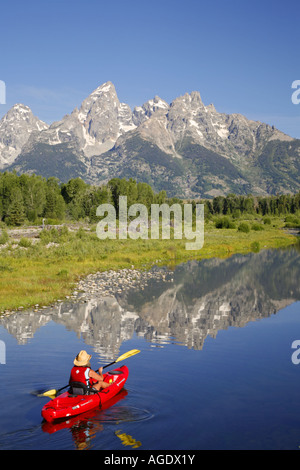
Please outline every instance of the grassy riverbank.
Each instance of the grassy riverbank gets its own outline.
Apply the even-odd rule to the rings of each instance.
[[[115,270],[133,267],[143,269],[149,268],[154,264],[174,266],[187,260],[214,257],[228,257],[235,253],[245,253],[262,249],[283,247],[296,243],[296,237],[283,230],[284,219],[273,218],[267,226],[260,221],[261,228],[257,229],[257,221],[247,221],[250,231],[241,231],[236,228],[216,228],[215,222],[211,221],[205,224],[205,240],[203,248],[199,251],[186,251],[185,246],[186,240],[98,240],[95,231],[95,227],[77,228],[70,230],[65,226],[61,229],[53,229],[41,231],[35,238],[22,236],[22,229],[14,230],[14,240],[11,235],[0,247],[0,313],[6,310],[14,310],[21,307],[28,308],[37,304],[41,306],[50,304],[58,299],[62,300],[71,293],[79,278],[98,271]]]

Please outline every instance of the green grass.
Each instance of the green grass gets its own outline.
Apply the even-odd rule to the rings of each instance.
[[[167,265],[171,267],[188,260],[215,257],[228,257],[235,253],[245,253],[262,249],[287,246],[296,242],[296,237],[282,230],[285,224],[284,219],[272,218],[270,224],[263,224],[261,220],[242,220],[250,226],[249,233],[238,231],[238,222],[235,228],[217,229],[213,220],[205,224],[205,240],[203,248],[198,251],[189,251],[185,249],[186,240],[131,240],[99,240],[94,229],[90,233],[80,229],[76,232],[69,232],[66,228],[60,232],[54,229],[41,233],[40,240],[36,243],[31,243],[22,238],[19,244],[13,247],[11,242],[0,251],[0,312],[7,310],[14,310],[21,306],[27,308],[39,304],[40,306],[47,305],[70,294],[79,278],[98,271],[115,270],[134,267],[141,269],[148,269],[154,264]],[[262,231],[254,227],[256,223],[263,226]]]

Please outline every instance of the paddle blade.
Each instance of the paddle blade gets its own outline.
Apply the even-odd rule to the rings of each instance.
[[[48,397],[53,398],[53,396],[55,396],[57,392],[57,390],[55,389],[51,389],[53,390],[49,390],[43,393],[38,395],[40,397]]]
[[[140,353],[140,350],[134,349],[132,350],[131,350],[122,355],[117,359],[116,360],[115,362],[119,362],[124,360],[130,357],[139,353]]]

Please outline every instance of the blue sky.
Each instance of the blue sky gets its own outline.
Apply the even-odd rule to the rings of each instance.
[[[294,105],[291,100],[293,80],[300,80],[299,46],[300,42],[300,0],[238,0],[182,0],[139,1],[133,0],[59,0],[44,1],[30,0],[11,0],[0,5],[0,32],[1,48],[0,79],[6,82],[6,105],[0,104],[0,118],[15,103],[20,102],[30,106],[35,115],[49,123],[60,119],[75,108],[98,86],[109,80],[114,83],[120,100],[129,104],[132,108],[158,95],[169,103],[176,97],[195,90],[199,91],[205,104],[213,103],[219,112],[240,113],[251,119],[263,121],[275,126],[294,137],[300,138],[300,105]]]

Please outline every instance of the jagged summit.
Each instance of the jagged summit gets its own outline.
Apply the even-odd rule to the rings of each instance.
[[[22,103],[17,103],[4,115],[0,121],[0,168],[13,163],[27,142],[32,133],[38,133],[48,128],[48,125],[34,116],[30,108]]]
[[[62,120],[54,123],[46,130],[30,141],[33,146],[42,143],[48,145],[68,144],[75,152],[81,152],[88,157],[92,155],[99,155],[112,148],[118,137],[129,130],[135,128],[132,119],[132,115],[130,107],[126,104],[120,103],[114,85],[110,82],[106,82],[91,93],[82,103],[79,109],[75,108],[71,114],[64,116]]]

